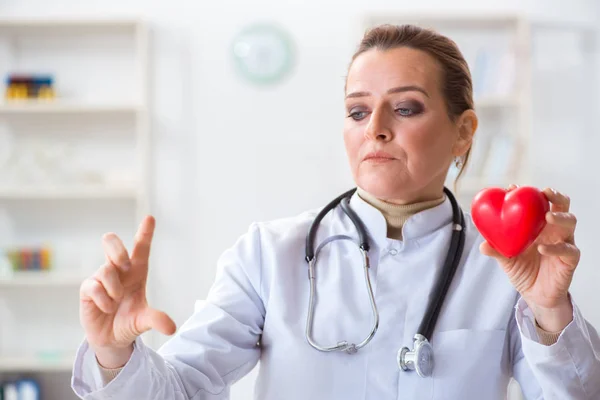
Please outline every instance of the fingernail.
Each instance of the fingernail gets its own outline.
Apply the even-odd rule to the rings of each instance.
[[[123,270],[127,272],[128,271],[132,268],[131,262],[128,260],[125,262],[124,262],[122,266]]]
[[[109,243],[114,246],[118,244],[118,238],[116,236],[112,235],[109,238]]]

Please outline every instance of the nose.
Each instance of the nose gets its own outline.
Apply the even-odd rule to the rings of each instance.
[[[371,114],[369,122],[365,131],[365,137],[372,140],[387,142],[392,140],[393,136],[392,131],[390,127],[389,118],[386,113],[385,109],[383,107],[379,107],[374,109]]]

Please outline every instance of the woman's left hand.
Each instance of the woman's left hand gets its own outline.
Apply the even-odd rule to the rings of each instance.
[[[574,241],[574,235],[576,224],[576,217],[569,212],[570,202],[569,197],[547,187],[543,192],[551,204],[551,209],[546,215],[547,224],[533,244],[522,253],[512,258],[506,258],[491,247],[489,243],[485,241],[480,246],[481,253],[495,258],[508,276],[511,282],[534,313],[538,325],[543,329],[550,332],[560,332],[572,321],[573,310],[568,291],[576,268],[580,259],[580,251]],[[511,184],[509,191],[517,187]]]

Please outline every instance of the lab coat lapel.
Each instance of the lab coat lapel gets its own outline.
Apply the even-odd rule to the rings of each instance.
[[[403,227],[403,240],[416,239],[432,233],[446,225],[452,221],[452,206],[447,196],[443,203],[435,207],[417,213],[410,217],[405,223]],[[366,229],[370,239],[376,243],[380,248],[385,248],[387,241],[387,225],[384,216],[379,210],[368,203],[355,193],[352,197],[350,203],[352,208],[360,218]]]
[[[444,202],[439,205],[412,215],[405,223],[403,227],[403,236],[404,240],[418,239],[434,232],[450,223],[453,217],[452,212],[452,206],[450,201],[446,195]]]

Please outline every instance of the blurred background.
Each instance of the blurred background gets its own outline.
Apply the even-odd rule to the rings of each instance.
[[[0,382],[34,382],[46,400],[76,399],[69,389],[73,355],[84,336],[78,322],[78,291],[81,281],[103,263],[101,235],[115,231],[129,247],[141,216],[151,212],[158,221],[153,244],[149,293],[152,305],[169,313],[180,326],[193,311],[194,302],[205,297],[214,277],[217,259],[253,222],[293,215],[320,206],[353,185],[342,143],[344,81],[349,61],[366,28],[379,23],[417,23],[446,33],[458,43],[470,65],[475,85],[476,107],[481,121],[469,170],[457,190],[466,209],[475,193],[486,186],[512,183],[554,187],[572,196],[572,209],[579,219],[576,240],[583,253],[571,293],[589,321],[600,327],[600,258],[596,250],[600,167],[598,119],[600,109],[599,50],[600,3],[595,0],[491,0],[453,0],[390,1],[222,0],[218,2],[135,0],[0,0],[0,73],[4,98],[0,104]],[[256,369],[232,389],[232,400],[251,400]],[[144,339],[157,349],[167,338],[150,332]],[[520,399],[517,385],[512,385],[510,399]]]

